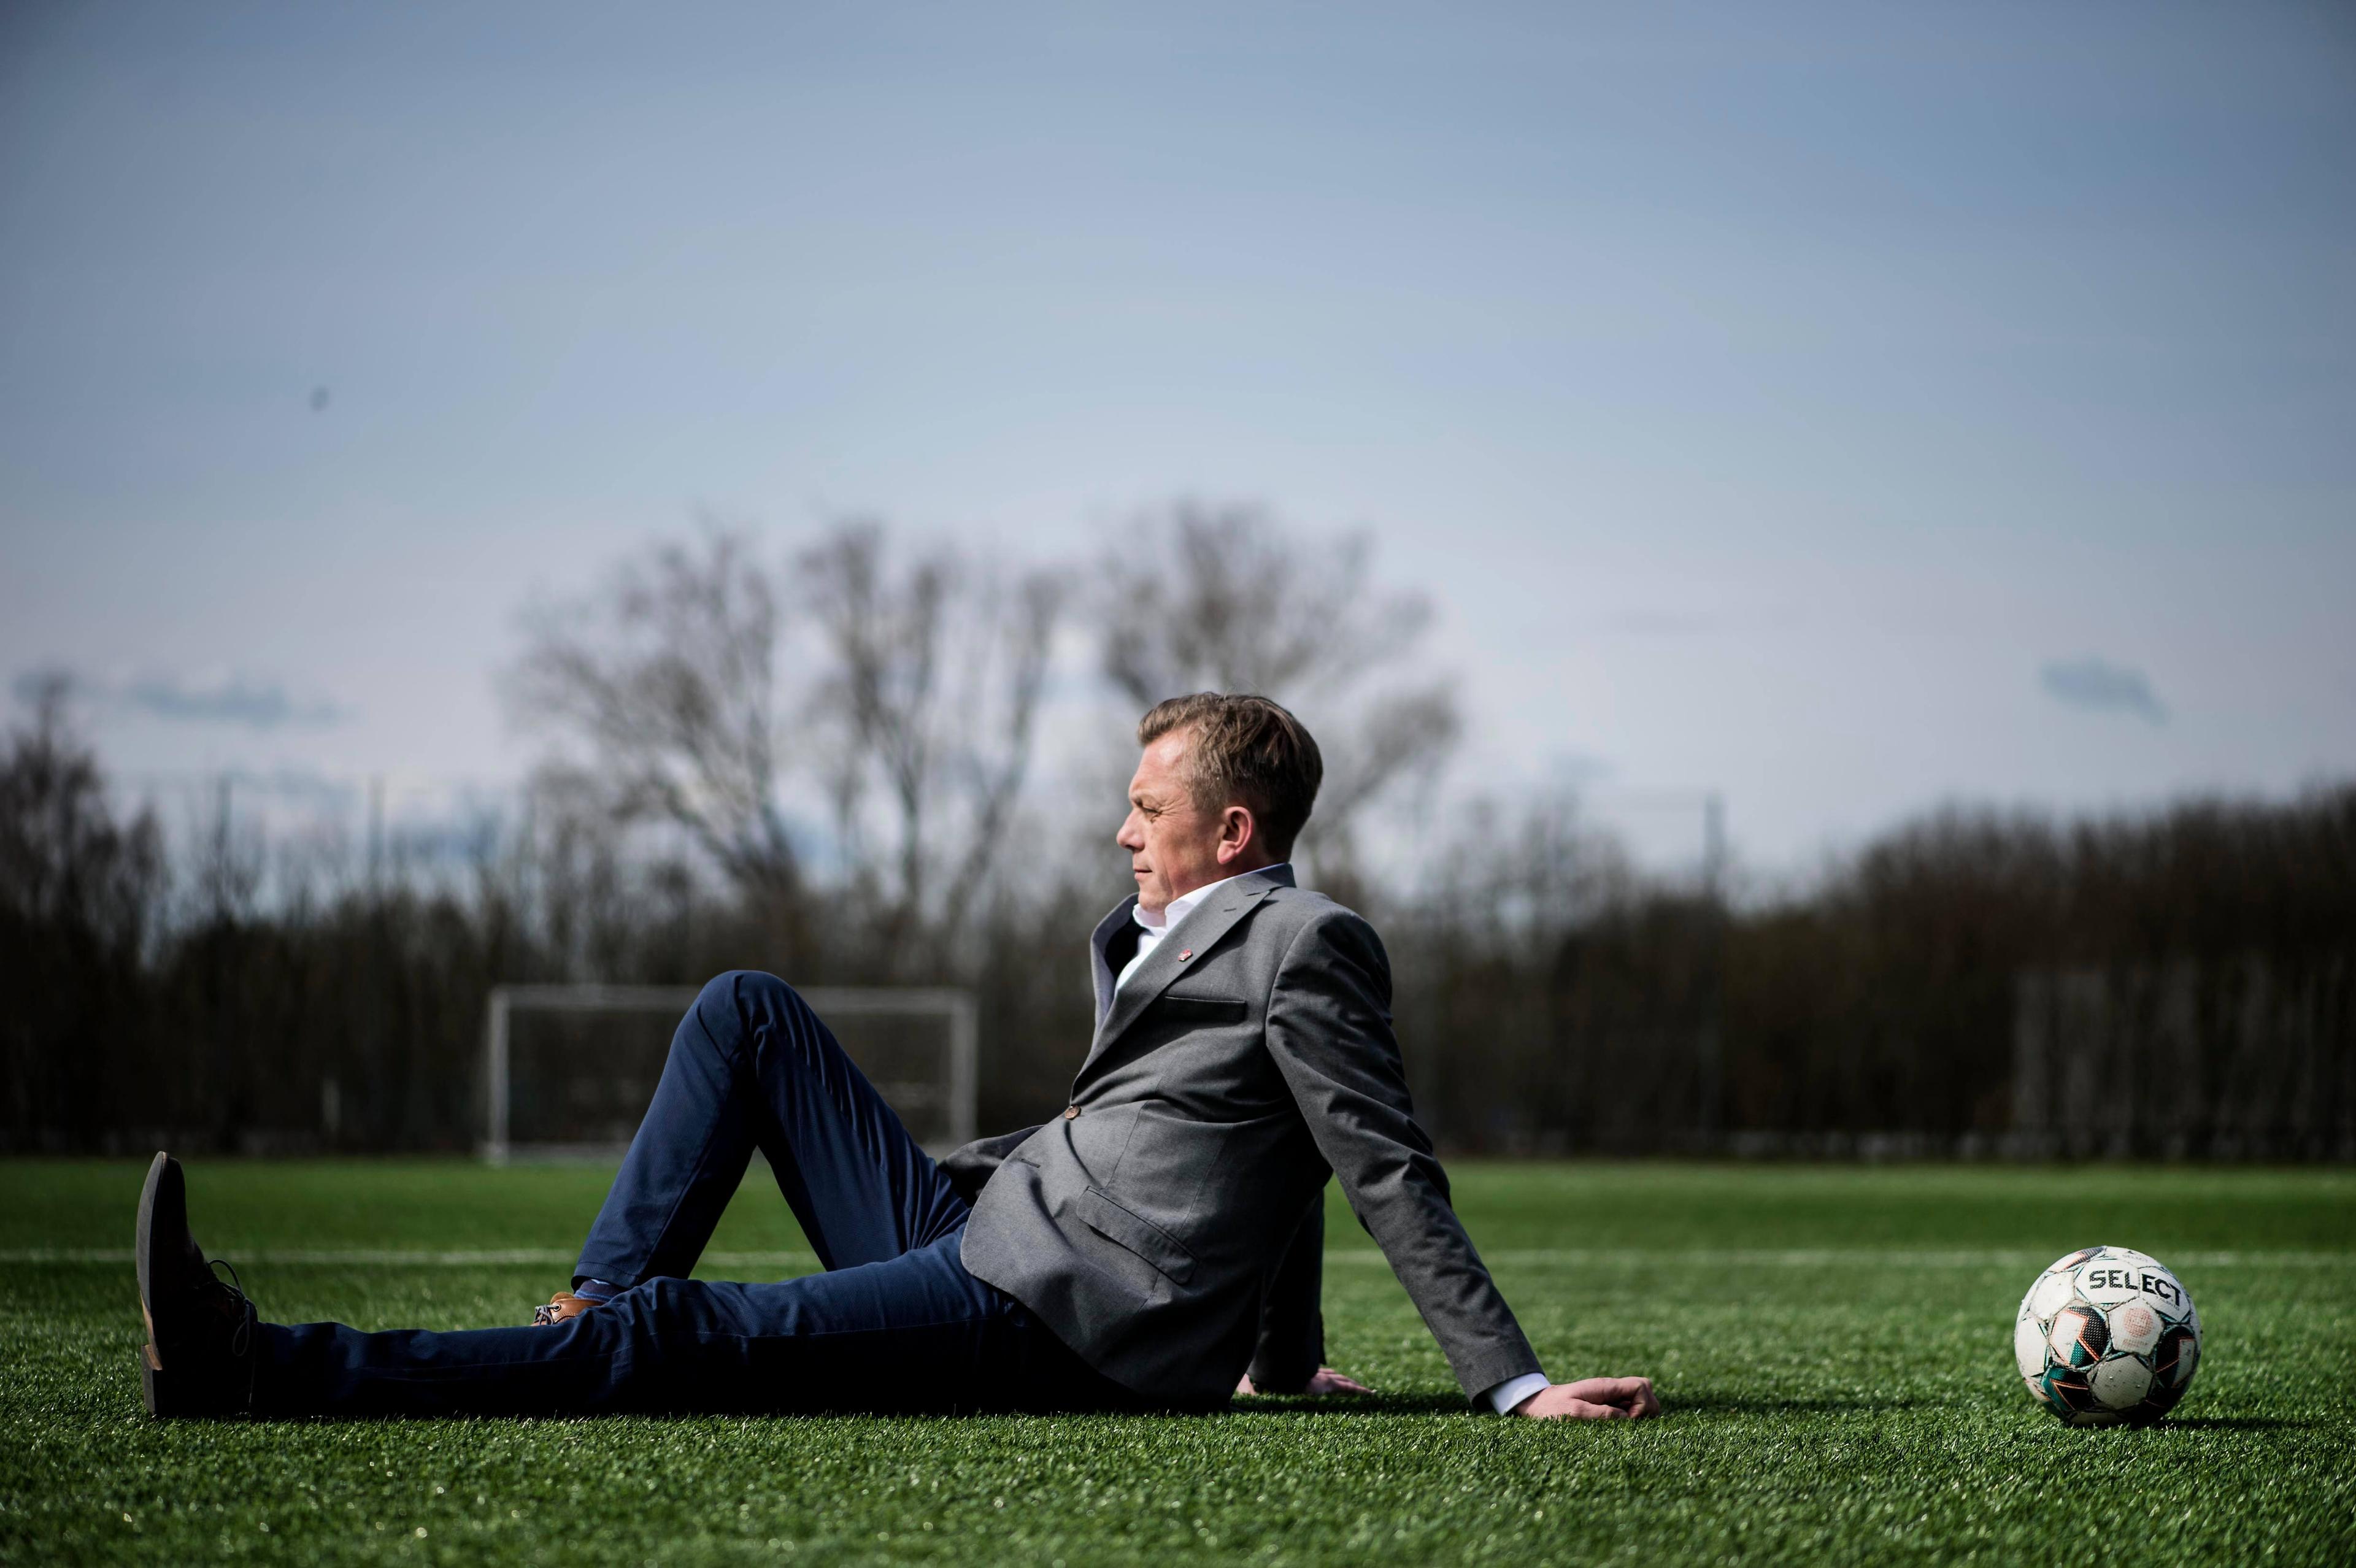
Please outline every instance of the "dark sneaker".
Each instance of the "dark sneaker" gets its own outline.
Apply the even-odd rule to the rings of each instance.
[[[211,1415],[241,1413],[252,1404],[256,1310],[235,1284],[217,1278],[213,1269],[229,1264],[208,1263],[188,1228],[184,1175],[178,1162],[160,1151],[151,1166],[138,1208],[135,1251],[139,1292],[148,1338],[142,1353],[144,1399],[149,1413],[155,1416]]]

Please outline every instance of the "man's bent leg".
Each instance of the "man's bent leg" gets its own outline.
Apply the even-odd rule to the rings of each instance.
[[[337,1414],[575,1413],[611,1411],[780,1412],[941,1412],[1135,1409],[1136,1398],[1089,1369],[1017,1303],[967,1273],[958,1256],[962,1227],[899,1258],[776,1283],[744,1285],[657,1278],[555,1328],[366,1333],[339,1325],[262,1326],[252,1408],[258,1415]]]
[[[769,1160],[782,1191],[829,1270],[882,1261],[927,1244],[963,1222],[968,1207],[799,995],[775,976],[738,970],[709,982],[680,1024],[654,1097],[580,1256],[575,1283],[594,1277],[623,1286],[690,1275],[757,1146]]]

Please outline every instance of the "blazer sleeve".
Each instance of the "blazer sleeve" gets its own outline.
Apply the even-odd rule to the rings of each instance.
[[[1323,1195],[1322,1186],[1268,1279],[1263,1293],[1258,1338],[1248,1374],[1258,1390],[1269,1392],[1296,1392],[1303,1390],[1325,1360],[1321,1305],[1323,1229]]]
[[[1296,933],[1278,968],[1267,1007],[1267,1042],[1316,1144],[1360,1221],[1375,1240],[1440,1347],[1468,1399],[1541,1367],[1451,1208],[1447,1180],[1430,1141],[1415,1121],[1391,1019],[1390,966],[1378,937],[1364,919],[1337,908],[1321,911]]]
[[[981,1189],[1007,1157],[1040,1129],[1034,1126],[973,1141],[948,1153],[937,1164],[952,1187],[969,1205],[977,1201]]]

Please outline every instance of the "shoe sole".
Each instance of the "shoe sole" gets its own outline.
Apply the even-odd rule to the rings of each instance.
[[[147,1338],[140,1351],[144,1404],[152,1417],[172,1413],[168,1380],[161,1389],[158,1384],[162,1371],[155,1343],[151,1305],[153,1299],[155,1214],[159,1202],[177,1202],[185,1227],[185,1180],[178,1162],[160,1150],[151,1164],[138,1206],[134,1243],[134,1256],[141,1307]]]

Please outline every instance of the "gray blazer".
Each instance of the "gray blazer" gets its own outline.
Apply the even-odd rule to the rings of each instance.
[[[1019,1300],[1098,1371],[1140,1393],[1180,1406],[1222,1403],[1248,1365],[1275,1387],[1297,1386],[1316,1365],[1315,1292],[1323,1188],[1331,1172],[1438,1339],[1468,1398],[1539,1365],[1452,1211],[1445,1175],[1415,1120],[1391,1024],[1388,958],[1367,922],[1276,869],[1233,880],[1186,916],[1118,992],[1107,950],[1132,924],[1133,896],[1100,923],[1090,941],[1099,1021],[1064,1114],[1043,1126],[968,1146],[944,1162],[952,1179],[978,1193],[960,1252],[969,1271]]]

